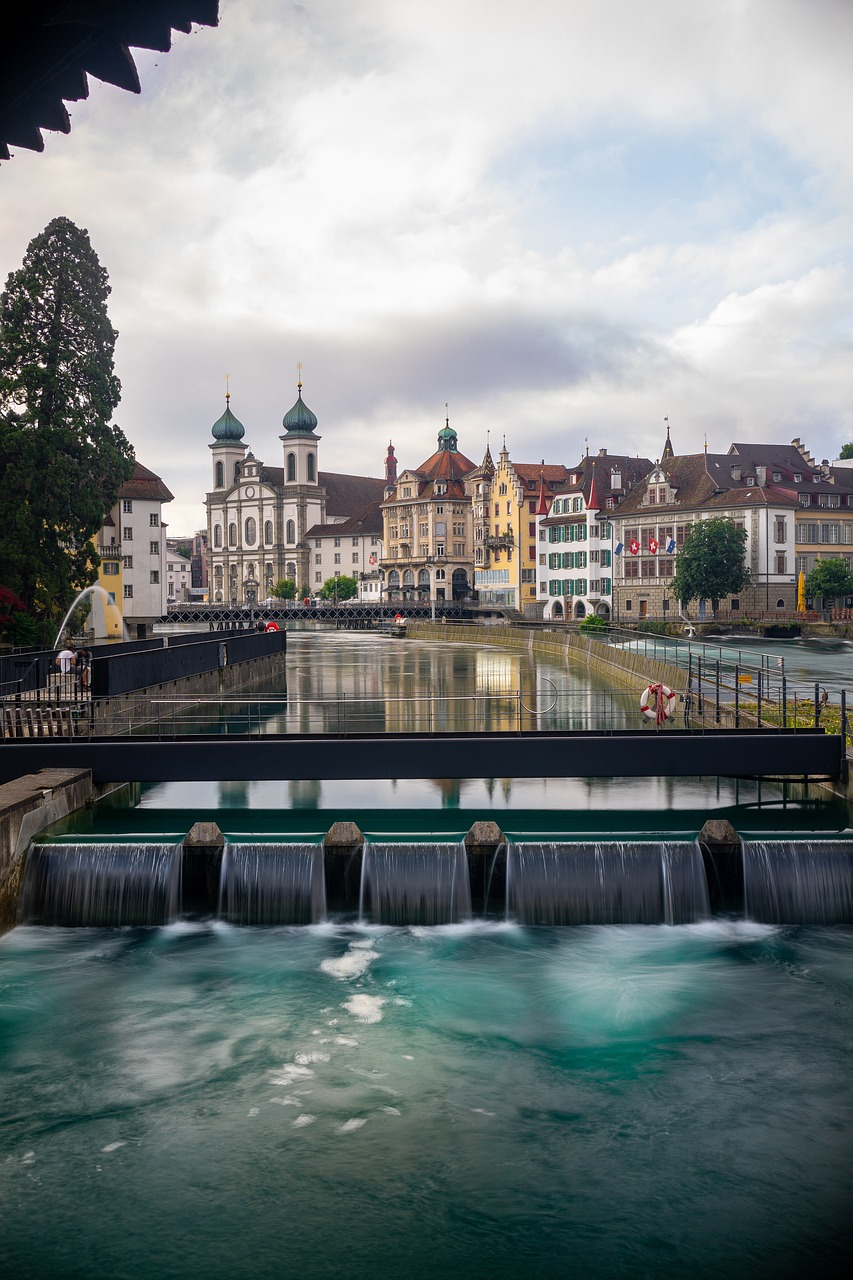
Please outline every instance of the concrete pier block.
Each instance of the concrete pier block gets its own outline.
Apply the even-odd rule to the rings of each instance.
[[[207,918],[216,915],[218,907],[220,878],[225,839],[216,822],[197,822],[183,841],[182,862],[181,910],[183,915]]]
[[[742,846],[741,838],[733,826],[725,819],[709,819],[704,825],[698,837],[704,863],[712,914],[732,914],[743,916],[745,909]]]
[[[506,839],[497,823],[489,820],[482,820],[474,823],[465,837],[472,905],[474,916],[493,915],[504,916],[506,907]]]
[[[334,822],[324,840],[324,863],[326,883],[327,911],[332,912],[357,912],[359,907],[364,844],[364,835],[355,823],[347,821]]]

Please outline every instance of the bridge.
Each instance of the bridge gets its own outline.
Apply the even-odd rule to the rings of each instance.
[[[205,623],[212,630],[245,629],[255,627],[260,622],[275,622],[280,626],[289,623],[318,621],[331,622],[343,629],[371,629],[390,625],[399,613],[409,620],[453,620],[494,617],[505,620],[506,610],[467,605],[463,602],[428,604],[412,601],[379,604],[350,601],[339,602],[319,600],[306,606],[303,602],[283,601],[270,604],[236,605],[184,604],[175,606],[155,622],[162,624]]]
[[[211,734],[67,738],[34,738],[0,742],[0,783],[43,768],[91,768],[94,782],[137,781],[265,780],[543,777],[556,778],[730,776],[757,778],[829,779],[844,776],[846,763],[843,736],[818,730],[766,728],[653,729],[593,731],[536,731],[409,734]]]

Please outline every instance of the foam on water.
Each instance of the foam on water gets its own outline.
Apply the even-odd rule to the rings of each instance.
[[[382,1020],[383,1015],[381,1011],[386,1002],[384,998],[360,993],[353,995],[344,1003],[344,1007],[359,1021],[366,1024],[377,1023]]]
[[[379,953],[369,947],[357,943],[351,945],[350,949],[340,957],[332,957],[324,959],[320,965],[322,971],[339,980],[346,981],[359,978],[367,971],[373,961],[379,958]]]

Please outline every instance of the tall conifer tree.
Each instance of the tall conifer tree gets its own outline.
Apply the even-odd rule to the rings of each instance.
[[[120,397],[120,383],[114,373],[113,356],[117,334],[109,320],[106,303],[110,290],[107,275],[92,247],[87,233],[65,217],[58,217],[30,242],[21,268],[11,273],[0,299],[0,584],[17,592],[28,608],[46,616],[68,605],[77,591],[95,580],[97,559],[92,539],[133,469],[133,450],[121,430],[110,420]]]

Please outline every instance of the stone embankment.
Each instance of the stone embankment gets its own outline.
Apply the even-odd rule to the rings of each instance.
[[[546,631],[530,628],[481,625],[445,625],[429,623],[410,622],[407,627],[407,635],[416,639],[441,640],[496,647],[561,659],[582,665],[602,676],[641,693],[652,681],[665,684],[678,694],[686,692],[687,674],[683,668],[605,643],[573,631]]]

